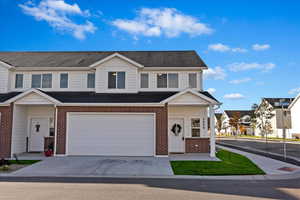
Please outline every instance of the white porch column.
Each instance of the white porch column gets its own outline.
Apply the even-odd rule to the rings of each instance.
[[[210,157],[215,157],[215,148],[216,150],[215,143],[215,116],[214,112],[213,105],[210,105],[209,108],[210,125]]]

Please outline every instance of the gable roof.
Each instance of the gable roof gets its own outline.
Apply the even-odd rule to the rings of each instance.
[[[46,52],[40,51],[41,52],[0,52],[0,61],[17,68],[20,67],[88,67],[101,60],[116,53],[126,57],[146,67],[196,67],[207,68],[206,64],[202,60],[195,51],[64,51],[62,52],[58,51]]]
[[[224,111],[230,119],[231,118],[236,114],[238,113],[240,114],[240,118],[241,118],[247,115],[251,117],[254,117],[254,111],[252,110],[226,110]]]
[[[292,102],[295,99],[293,98],[263,98],[263,100],[266,100],[272,107],[277,108],[281,108],[280,100],[283,99],[284,99],[284,103],[285,103],[283,106],[283,108],[288,108],[288,107]]]

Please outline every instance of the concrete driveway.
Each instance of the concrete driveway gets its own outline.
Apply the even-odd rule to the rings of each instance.
[[[13,176],[155,176],[162,175],[164,176],[173,175],[173,173],[169,162],[169,158],[145,157],[93,157],[75,156],[73,157],[52,157],[32,165],[19,170],[11,174]]]

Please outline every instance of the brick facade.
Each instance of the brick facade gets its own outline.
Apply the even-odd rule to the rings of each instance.
[[[185,149],[186,153],[209,153],[210,147],[209,149],[210,143],[209,138],[186,138],[185,141]]]
[[[13,106],[0,106],[1,119],[0,124],[0,159],[3,158],[10,158],[11,156],[11,149],[12,131],[13,108]]]
[[[167,131],[168,123],[168,111],[167,106],[163,107],[69,107],[57,106],[57,128],[56,151],[57,154],[65,154],[66,150],[66,132],[67,116],[67,112],[127,112],[127,113],[131,112],[140,113],[138,112],[145,113],[156,113],[156,155],[168,155],[168,129]]]

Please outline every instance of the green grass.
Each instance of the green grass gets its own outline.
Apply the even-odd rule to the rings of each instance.
[[[216,155],[221,161],[171,161],[172,168],[175,175],[257,175],[261,175],[266,173],[263,171],[246,157],[239,154],[234,153],[224,150],[219,150]]]
[[[30,165],[38,162],[41,160],[18,160],[20,161],[13,160],[9,160],[9,164],[15,164],[26,165]]]

